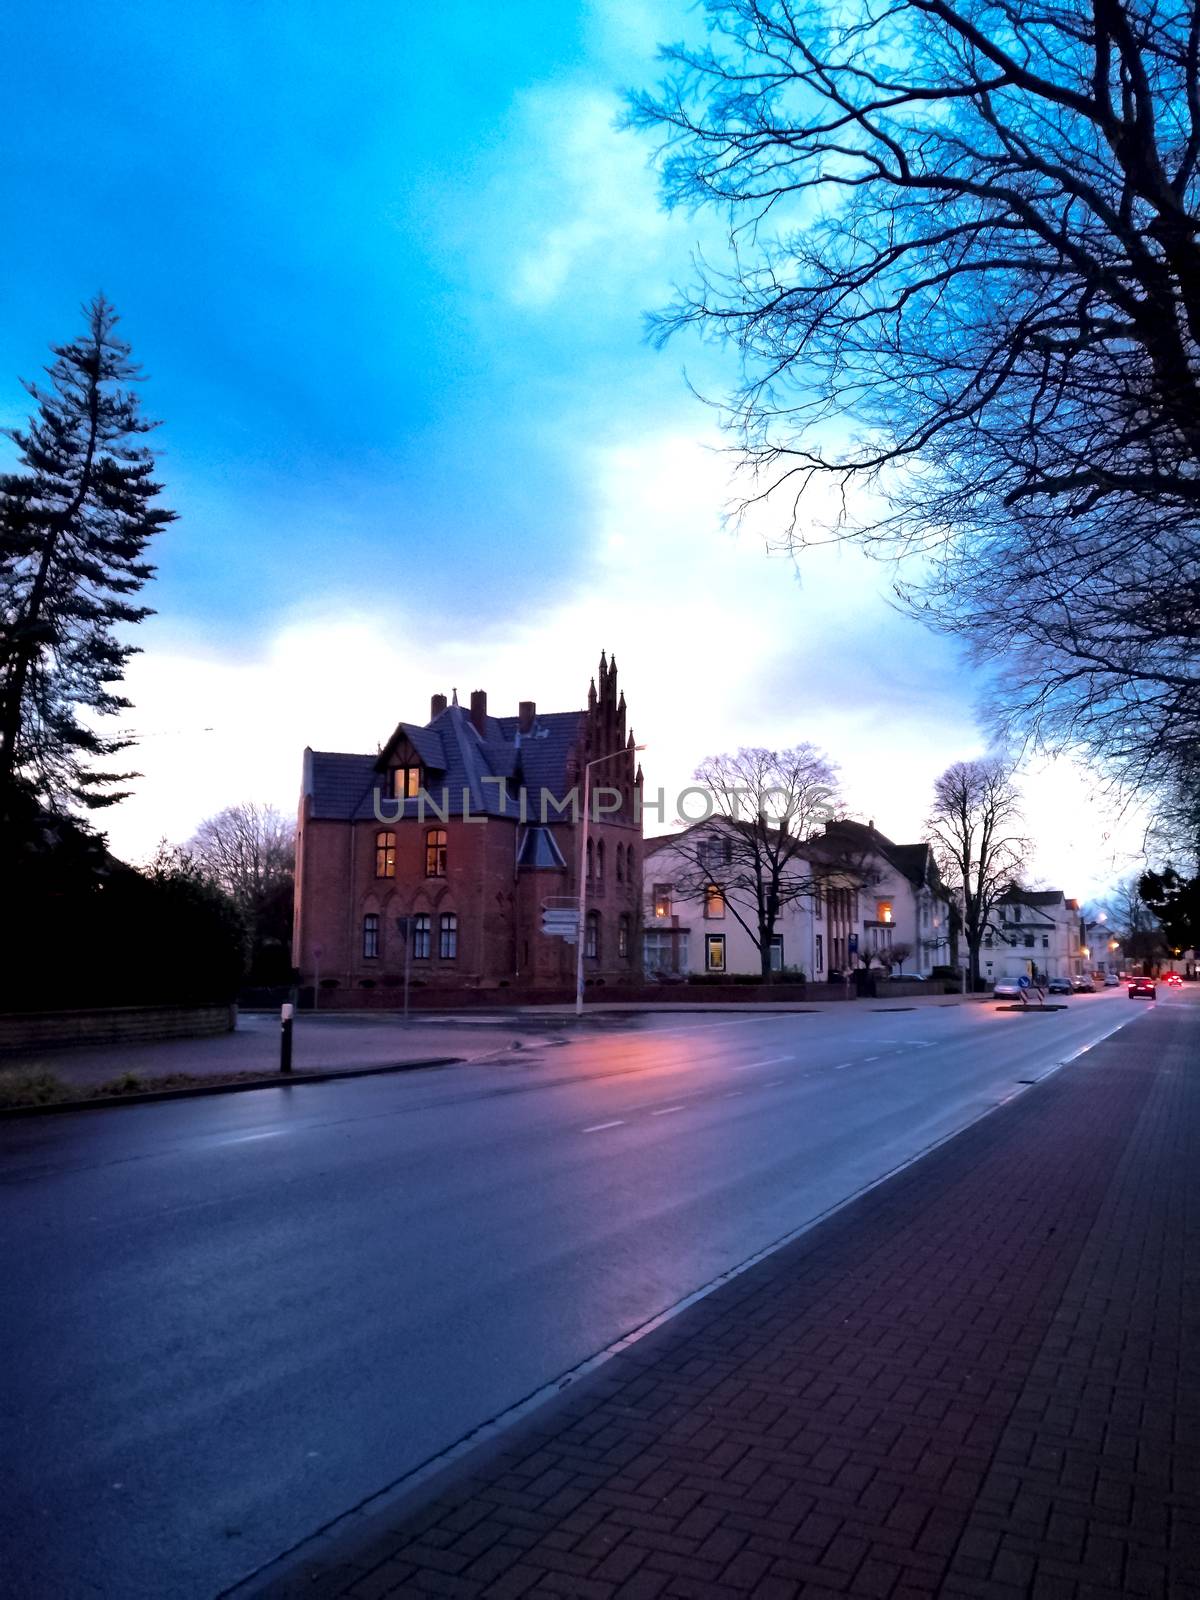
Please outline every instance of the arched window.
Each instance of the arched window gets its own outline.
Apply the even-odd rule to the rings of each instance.
[[[431,952],[431,916],[427,914],[417,914],[412,919],[412,958],[418,960],[428,960]]]
[[[630,956],[630,917],[626,914],[622,914],[619,920],[618,927],[618,954],[620,958],[628,960]]]
[[[589,881],[593,878],[594,864],[594,842],[589,838],[586,848],[586,877]]]
[[[605,861],[606,849],[604,840],[600,839],[597,843],[596,860],[596,876],[599,883],[603,883],[605,872]]]
[[[444,878],[446,874],[447,836],[445,828],[428,828],[426,832],[425,873],[426,878]]]
[[[375,845],[375,878],[395,878],[396,862],[396,836],[394,832],[382,831],[376,834]]]
[[[599,960],[600,940],[599,913],[595,911],[587,912],[585,938],[585,957],[592,960]]]
[[[369,960],[378,958],[380,954],[380,918],[378,913],[366,913],[363,919],[363,945],[362,950],[363,958]]]
[[[617,883],[623,883],[625,878],[625,846],[619,842],[616,847],[615,868],[615,874]]]

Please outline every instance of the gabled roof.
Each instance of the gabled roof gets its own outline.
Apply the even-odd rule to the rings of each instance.
[[[1060,889],[1042,890],[1029,890],[1011,883],[997,899],[996,904],[1018,904],[1031,907],[1046,908],[1063,903],[1069,907],[1073,902],[1068,902]]]
[[[871,825],[848,819],[838,819],[826,824],[825,837],[846,839],[883,857],[917,888],[926,887],[940,894],[946,894],[928,841],[905,844],[896,844]]]
[[[544,789],[561,801],[570,790],[567,771],[584,729],[587,712],[575,711],[537,715],[531,729],[522,735],[518,717],[486,717],[481,737],[465,707],[450,705],[424,727],[401,721],[378,756],[306,750],[303,792],[311,796],[313,818],[361,821],[376,816],[374,794],[377,788],[389,817],[395,808],[386,776],[390,757],[404,738],[412,745],[428,775],[426,785],[431,801],[440,806],[445,788],[454,814],[461,813],[464,789],[473,815],[519,818],[517,787],[522,783],[535,798]],[[406,802],[406,814],[417,815],[417,800]],[[504,779],[509,792],[503,793],[498,779]]]

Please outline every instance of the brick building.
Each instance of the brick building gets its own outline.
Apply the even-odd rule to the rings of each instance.
[[[641,776],[615,666],[603,655],[584,710],[539,713],[533,701],[522,701],[515,716],[492,716],[483,690],[472,692],[469,708],[434,694],[427,724],[400,722],[377,755],[305,751],[298,825],[293,961],[307,985],[318,975],[329,998],[341,1004],[399,998],[406,952],[397,919],[408,918],[412,982],[432,989],[573,988],[576,947],[542,932],[543,909],[568,906],[577,894],[584,766],[590,762],[594,804],[588,852],[588,914],[584,939],[586,983],[612,984],[635,979],[640,973]]]

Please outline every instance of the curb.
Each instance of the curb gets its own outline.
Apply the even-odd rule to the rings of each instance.
[[[462,1063],[466,1057],[437,1057],[408,1062],[349,1069],[342,1071],[299,1071],[290,1075],[276,1074],[272,1076],[233,1082],[205,1084],[78,1100],[0,1108],[0,1121],[32,1116],[113,1109],[125,1106],[194,1098],[272,1088],[291,1087],[304,1083],[320,1083],[431,1068]]]

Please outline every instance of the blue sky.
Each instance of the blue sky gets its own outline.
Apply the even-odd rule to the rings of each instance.
[[[816,556],[800,572],[721,524],[729,479],[711,414],[689,394],[681,372],[715,386],[722,357],[693,345],[656,353],[643,340],[642,313],[664,303],[712,221],[662,213],[643,143],[614,127],[623,88],[655,79],[654,45],[698,26],[694,11],[675,0],[521,3],[255,0],[115,4],[23,4],[10,12],[0,82],[5,154],[0,173],[10,244],[0,263],[0,422],[19,422],[27,408],[15,377],[35,375],[49,342],[75,332],[78,304],[102,287],[147,371],[146,408],[161,419],[162,476],[181,519],[161,540],[141,656],[130,675],[144,776],[137,796],[108,819],[114,845],[135,857],[239,798],[294,804],[302,747],[370,748],[439,689],[487,687],[497,711],[529,696],[550,709],[580,704],[601,646],[617,651],[651,782],[678,787],[704,755],[742,743],[819,742],[843,765],[850,804],[896,836],[916,833],[935,773],[983,746],[955,651],[886,608],[887,574],[851,554]],[[1036,866],[1071,890],[1109,872],[1103,811],[1086,785],[1060,772],[1030,794],[1045,846]],[[1077,826],[1062,826],[1064,783]]]

